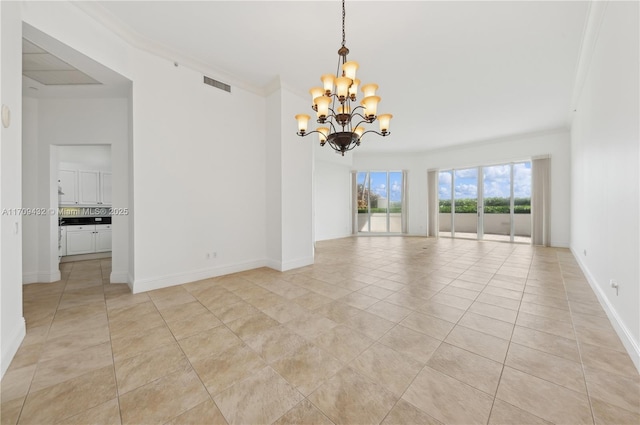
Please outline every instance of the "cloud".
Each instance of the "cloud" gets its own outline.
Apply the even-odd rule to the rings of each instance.
[[[467,198],[473,198],[477,196],[477,185],[471,184],[460,184],[455,187],[455,195],[456,199]]]

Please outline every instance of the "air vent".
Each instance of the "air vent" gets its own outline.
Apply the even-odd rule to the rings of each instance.
[[[212,86],[230,93],[231,91],[231,86],[229,85],[213,79],[206,76],[204,76],[204,83],[208,85]]]

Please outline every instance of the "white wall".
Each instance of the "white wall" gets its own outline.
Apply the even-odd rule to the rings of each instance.
[[[608,2],[586,78],[573,119],[571,144],[572,152],[572,176],[571,249],[581,265],[636,365],[640,371],[640,268],[639,149],[640,140],[639,121],[639,21],[639,4],[635,2]],[[608,285],[611,278],[619,283],[619,295]]]
[[[133,79],[133,172],[135,211],[135,292],[187,282],[264,265],[266,237],[264,216],[265,206],[265,98],[233,87],[231,94],[204,84],[202,74],[144,52],[138,52],[134,58],[136,74]],[[207,253],[216,253],[216,258],[207,258]]]
[[[427,217],[427,169],[460,168],[504,163],[529,159],[539,155],[550,155],[551,159],[551,246],[569,247],[570,151],[570,136],[567,130],[554,131],[464,145],[447,149],[428,151],[423,153],[391,154],[374,155],[358,151],[354,157],[353,168],[360,171],[373,170],[408,170],[408,192],[407,198],[408,206],[408,233],[412,235],[426,235]]]
[[[21,144],[22,99],[21,88],[21,38],[22,34],[20,4],[12,2],[0,2],[0,100],[2,104],[8,106],[11,112],[11,123],[9,127],[0,126],[0,210],[7,209],[21,208],[21,181],[22,177],[21,162],[22,149]],[[0,359],[0,375],[4,375],[25,334],[25,325],[22,310],[22,221],[20,215],[2,214],[0,221]]]
[[[352,227],[351,192],[351,186],[350,161],[343,165],[316,159],[314,166],[315,240],[319,241],[350,236]],[[331,149],[326,145],[324,149]]]

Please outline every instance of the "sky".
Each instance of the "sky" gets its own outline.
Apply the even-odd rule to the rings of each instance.
[[[482,167],[484,186],[484,194],[485,198],[492,197],[510,197],[510,164],[486,167]],[[476,198],[478,193],[477,168],[471,168],[462,170],[455,170],[455,186],[454,190],[456,199],[472,198]],[[531,162],[514,164],[514,194],[516,198],[531,197]],[[451,179],[452,175],[451,171],[439,172],[439,195],[440,199],[451,199]]]
[[[391,202],[399,202],[402,198],[402,172],[389,172],[389,186],[390,190],[388,190],[387,183],[387,172],[370,172],[371,186],[371,192],[377,194],[382,198],[389,198]],[[357,183],[362,184],[365,180],[367,172],[359,172],[357,178]],[[390,196],[387,195],[389,191]]]

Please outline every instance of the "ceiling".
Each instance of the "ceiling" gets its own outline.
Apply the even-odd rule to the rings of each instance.
[[[348,59],[360,62],[358,74],[363,83],[377,82],[382,100],[378,112],[392,112],[391,136],[385,139],[372,137],[363,141],[371,152],[422,151],[466,143],[567,127],[576,70],[589,3],[578,1],[510,1],[483,2],[479,1],[352,1],[346,3],[346,44],[351,52]],[[217,74],[211,76],[224,82],[263,92],[277,79],[293,90],[305,95],[310,87],[319,85],[321,73],[335,73],[341,39],[341,5],[339,1],[119,1],[87,2],[82,7],[137,40],[139,45],[152,46],[168,58],[202,64]],[[295,132],[295,120],[291,117],[291,128]]]

